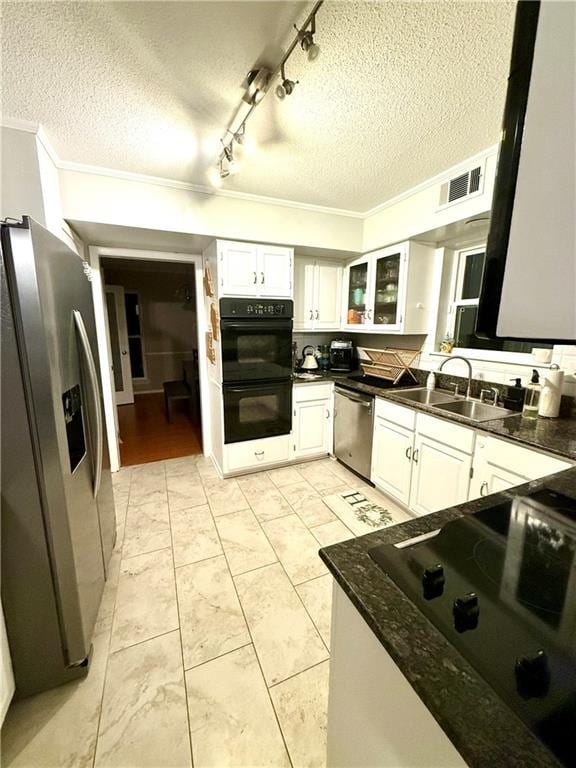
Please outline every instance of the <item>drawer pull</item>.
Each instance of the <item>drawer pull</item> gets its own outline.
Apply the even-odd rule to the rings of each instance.
[[[258,457],[258,456],[262,456],[264,455],[264,451],[256,451],[255,450],[254,455]]]

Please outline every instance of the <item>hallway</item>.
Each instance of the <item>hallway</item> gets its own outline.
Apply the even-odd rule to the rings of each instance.
[[[198,454],[202,454],[202,440],[200,423],[191,421],[187,402],[183,401],[174,402],[171,407],[171,423],[166,420],[164,408],[164,397],[161,393],[136,394],[134,404],[118,406],[118,422],[120,437],[120,449],[121,463],[123,467]]]

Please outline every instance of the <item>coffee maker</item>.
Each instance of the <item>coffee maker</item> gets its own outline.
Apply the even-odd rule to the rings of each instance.
[[[354,348],[351,340],[333,339],[330,345],[330,367],[332,371],[351,372],[354,367]]]

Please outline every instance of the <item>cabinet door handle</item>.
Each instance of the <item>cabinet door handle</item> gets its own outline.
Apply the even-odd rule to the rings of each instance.
[[[412,447],[410,446],[408,447],[407,448],[405,454],[407,459],[410,461],[412,456]]]
[[[326,418],[327,420],[330,419],[330,413],[329,409],[326,409]]]
[[[415,463],[419,463],[418,462],[419,449],[415,449],[413,453],[413,460]]]
[[[366,312],[366,316],[368,320],[371,320],[371,310],[367,310]]]
[[[255,270],[253,273],[254,277],[253,284],[257,284],[257,273]]]
[[[488,482],[484,480],[481,484],[480,489],[480,496],[484,496],[488,495]]]
[[[261,284],[263,285],[265,281],[265,277],[264,272],[261,272]]]
[[[320,311],[316,310],[315,315],[315,319],[318,320],[319,320],[319,312]]]
[[[314,314],[312,310],[310,310],[310,318],[308,319],[313,320],[314,318]]]

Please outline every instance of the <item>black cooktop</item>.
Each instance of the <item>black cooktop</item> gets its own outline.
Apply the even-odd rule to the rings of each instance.
[[[436,534],[404,547],[381,545],[370,550],[369,555],[393,580],[474,667],[566,767],[576,765],[576,500],[547,489],[529,495],[515,497],[492,508],[451,521]]]

